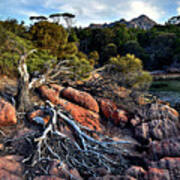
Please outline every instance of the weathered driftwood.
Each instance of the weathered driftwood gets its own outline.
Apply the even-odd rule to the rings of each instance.
[[[86,171],[95,176],[95,172],[96,168],[101,167],[106,168],[108,172],[118,171],[119,173],[124,170],[127,165],[126,161],[122,155],[127,150],[122,147],[123,144],[133,144],[133,142],[125,140],[115,141],[108,137],[98,133],[97,132],[81,126],[74,121],[72,117],[67,114],[61,107],[56,107],[46,100],[46,106],[49,111],[51,115],[51,119],[40,136],[33,141],[37,143],[36,151],[32,152],[23,162],[25,163],[30,162],[32,169],[42,163],[42,160],[50,160],[48,161],[57,160],[59,163],[59,167],[66,171],[64,164],[71,168],[76,168],[80,171]],[[74,135],[75,140],[73,140],[63,133],[58,130],[63,123],[68,126]],[[84,132],[86,131],[96,133],[96,139]],[[114,156],[119,157],[114,159]],[[59,120],[60,124],[58,125]],[[25,173],[28,174],[28,172]]]
[[[18,91],[17,98],[18,96],[17,101],[18,111],[23,111],[27,110],[27,107],[28,109],[30,105],[29,92],[29,78],[30,78],[27,68],[26,60],[28,56],[34,52],[36,50],[31,50],[30,52],[26,53],[25,54],[20,56],[20,59],[18,65],[18,69],[20,76],[18,80]]]

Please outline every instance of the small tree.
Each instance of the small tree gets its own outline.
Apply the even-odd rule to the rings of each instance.
[[[111,43],[107,44],[103,50],[101,56],[102,54],[103,63],[107,63],[107,62],[111,56],[112,57],[113,57],[117,55],[117,47],[114,43]]]
[[[46,22],[42,21],[33,25],[30,30],[31,40],[40,48],[44,49],[48,49],[53,55],[57,55],[58,53],[58,49],[66,44],[68,40],[68,35],[65,29],[60,25],[53,23],[45,21]]]

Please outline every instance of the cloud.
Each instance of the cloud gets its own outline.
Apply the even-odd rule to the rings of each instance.
[[[126,15],[127,19],[132,19],[130,18],[136,17],[140,15],[144,14],[157,21],[159,20],[164,13],[164,11],[148,1],[144,2],[146,1],[135,0],[137,1],[131,1],[129,4],[129,11],[128,9],[125,13],[125,17]]]
[[[177,2],[177,7],[178,5],[177,10],[177,14],[180,15],[180,2]]]
[[[28,17],[33,16],[40,16],[40,14],[34,11],[24,10],[20,10],[18,13],[20,14]]]
[[[72,0],[64,1],[62,4],[62,1],[56,0],[47,0],[44,5],[46,8],[49,7],[58,10],[62,12],[70,12],[75,14],[76,16],[77,21],[77,25],[87,25],[92,22],[95,23],[100,23],[109,22],[113,20],[117,20],[121,18],[125,18],[125,19],[129,20],[142,14],[146,14],[147,15],[151,18],[157,22],[164,13],[163,9],[160,9],[162,8],[156,6],[156,0],[151,0],[155,3],[150,3],[149,1],[141,0],[110,0],[112,1],[106,0],[98,0],[100,1],[94,0],[89,1],[79,0]]]
[[[54,9],[58,10],[61,12],[68,12],[72,13],[76,15],[76,21],[77,21],[76,25],[83,25],[83,26],[87,25],[91,22],[96,23],[104,23],[105,19],[104,18],[106,14],[110,10],[108,10],[111,6],[107,5],[109,4],[102,0],[98,1],[98,2],[94,0],[89,1],[79,0],[70,0],[63,3],[57,0],[47,0],[45,4],[45,7],[50,7]]]
[[[180,15],[180,7],[178,7],[177,10],[178,15]]]
[[[1,14],[4,14],[5,16],[14,15],[21,15],[21,19],[23,17],[27,18],[27,16],[37,15],[41,14],[42,15],[48,15],[53,13],[64,12],[68,12],[72,13],[76,15],[76,25],[80,25],[85,26],[89,25],[91,23],[101,23],[110,22],[118,20],[122,18],[129,20],[142,14],[144,14],[148,16],[157,22],[161,22],[169,16],[173,16],[175,11],[179,13],[180,9],[180,3],[178,6],[178,0],[171,0],[149,0],[151,1],[143,0],[89,0],[91,1],[85,0],[30,0],[32,1],[26,0],[1,0],[0,7]]]
[[[30,1],[26,0],[19,0],[20,3],[25,4],[25,5],[30,4]]]

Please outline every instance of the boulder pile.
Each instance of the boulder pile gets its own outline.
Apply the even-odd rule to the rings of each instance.
[[[128,122],[128,116],[126,112],[122,109],[118,108],[114,103],[107,99],[99,99],[97,100],[94,98],[89,94],[85,92],[76,90],[76,89],[70,87],[66,88],[63,87],[58,85],[53,84],[49,86],[44,86],[40,87],[40,91],[43,97],[49,100],[53,103],[62,107],[69,113],[70,113],[73,118],[82,125],[88,127],[93,130],[100,131],[102,131],[101,122],[102,119],[110,120],[112,122],[117,125],[125,126]],[[29,115],[31,121],[36,115],[36,113],[40,113],[40,110],[35,111],[37,112],[31,112],[33,113]],[[41,112],[42,115],[44,113],[42,112]],[[45,118],[45,122],[47,122],[46,120]]]
[[[71,87],[65,87],[55,84],[41,86],[39,89],[41,96],[45,99],[51,101],[54,105],[58,105],[66,112],[71,115],[76,122],[91,129],[102,133],[106,132],[106,127],[104,126],[108,121],[111,125],[123,130],[132,132],[130,138],[133,138],[139,142],[139,145],[137,149],[128,149],[132,157],[135,153],[139,154],[140,161],[132,162],[124,175],[125,176],[110,174],[107,169],[97,168],[99,177],[87,177],[90,179],[118,179],[124,178],[132,180],[137,180],[141,179],[148,180],[171,180],[180,179],[180,129],[179,114],[177,111],[166,104],[159,103],[145,104],[142,112],[138,114],[130,115],[123,107],[119,106],[109,99],[97,98],[86,92],[77,90]],[[0,179],[21,179],[22,169],[20,162],[22,158],[19,156],[5,156],[0,158]],[[0,97],[0,127],[8,126],[17,124],[16,111],[15,107],[4,99]],[[28,113],[28,119],[30,123],[35,124],[40,123],[46,125],[49,121],[52,115],[47,112],[45,107],[41,106]],[[66,179],[69,177],[67,173],[57,167],[58,162],[52,162],[52,166],[49,170],[49,175],[38,176],[38,179]],[[72,168],[67,170],[73,175],[75,179],[83,179],[81,174],[75,169]],[[61,132],[69,132],[68,128],[64,128]]]

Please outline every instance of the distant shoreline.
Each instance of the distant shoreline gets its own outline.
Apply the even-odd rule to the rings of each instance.
[[[153,76],[153,80],[155,81],[162,80],[180,80],[180,73],[171,73],[163,72],[157,71],[159,72],[151,72],[149,73]]]

